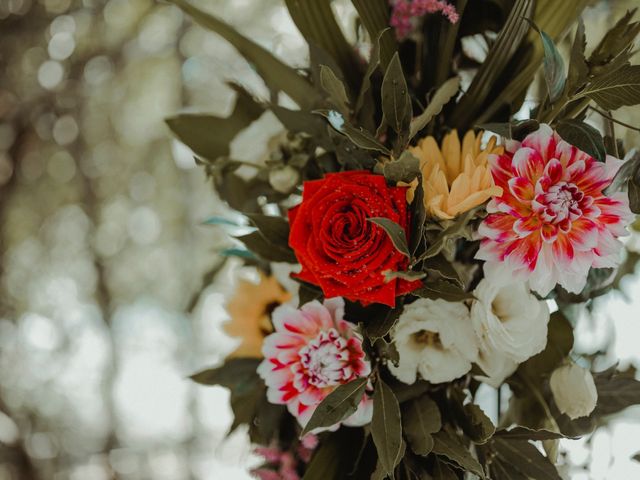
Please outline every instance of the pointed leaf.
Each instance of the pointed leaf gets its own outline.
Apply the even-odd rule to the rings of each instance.
[[[405,256],[410,257],[405,231],[402,227],[388,218],[380,217],[367,218],[367,220],[383,228],[388,235],[396,249]]]
[[[242,384],[246,382],[248,378],[257,376],[257,368],[261,359],[253,358],[232,358],[225,361],[223,365],[219,367],[201,371],[190,376],[194,382],[204,385],[220,385],[230,389],[241,389]]]
[[[393,392],[387,384],[378,376],[373,397],[373,414],[371,428],[373,440],[377,450],[379,459],[385,473],[393,477],[393,471],[400,461],[403,448],[401,417],[399,405],[397,400]]]
[[[640,104],[640,65],[631,66],[626,65],[621,68],[604,74],[596,78],[580,93],[580,97],[586,96],[592,99],[605,110],[615,110],[623,106],[631,106]]]
[[[393,57],[385,73],[382,85],[382,108],[386,122],[398,135],[398,145],[396,149],[397,154],[404,150],[405,145],[408,142],[409,130],[412,117],[412,107],[407,85],[398,52]]]
[[[542,455],[538,449],[532,444],[526,441],[518,440],[514,440],[496,439],[494,445],[495,450],[498,456],[504,461],[512,465],[529,479],[534,480],[562,480],[556,469],[549,459]]]
[[[244,243],[249,250],[266,260],[276,262],[298,263],[297,259],[293,251],[288,247],[273,243],[258,231],[256,231],[249,234],[237,237],[238,240]]]
[[[604,162],[606,155],[606,150],[603,137],[597,129],[579,120],[567,119],[559,122],[556,127],[558,134],[567,142],[575,146],[579,149],[600,161]]]
[[[270,241],[274,243],[285,247],[288,246],[289,228],[289,224],[283,217],[277,216],[272,216],[260,214],[245,214],[258,229],[262,235]]]
[[[560,96],[564,89],[566,79],[564,71],[564,62],[553,40],[547,33],[535,27],[538,31],[542,41],[544,52],[543,63],[545,80],[549,94],[551,103],[554,103]]]
[[[267,50],[251,40],[237,32],[234,28],[212,15],[191,4],[188,0],[169,0],[193,18],[196,22],[220,35],[233,45],[244,58],[254,67],[265,82],[272,90],[285,92],[300,106],[304,108],[312,108],[321,100],[319,95],[309,82],[292,68],[275,57]]]
[[[474,298],[473,294],[462,289],[457,285],[444,280],[437,280],[432,282],[424,283],[422,287],[411,292],[410,294],[418,297],[436,300],[437,299],[443,299],[449,302],[458,302]]]
[[[317,428],[333,426],[355,413],[365,393],[368,380],[367,376],[362,378],[358,378],[348,383],[339,386],[323,400],[317,407],[309,421],[302,431],[301,437]]]
[[[479,463],[471,454],[467,446],[462,443],[461,439],[456,435],[443,430],[433,435],[434,440],[433,453],[446,458],[457,465],[464,470],[473,473],[483,479],[486,479],[482,467]]]
[[[333,71],[328,66],[322,65],[320,67],[320,75],[321,85],[324,91],[328,94],[331,101],[345,117],[349,115],[349,99],[344,84],[338,79]]]
[[[425,456],[429,454],[433,448],[434,442],[431,434],[438,432],[442,425],[441,415],[437,405],[430,397],[425,395],[408,403],[403,412],[403,431],[413,452],[419,455]]]
[[[424,111],[418,116],[412,119],[410,126],[410,130],[409,139],[411,139],[421,130],[426,127],[433,118],[441,112],[443,108],[457,93],[459,89],[460,83],[459,77],[453,77],[445,82],[436,92]]]
[[[383,30],[387,30],[390,24],[389,7],[388,0],[351,0],[365,28],[372,39],[377,38]],[[393,35],[389,34],[385,34],[381,39],[380,57],[382,67],[386,68],[398,47],[397,43]]]
[[[586,83],[588,79],[589,69],[586,62],[585,55],[586,41],[584,21],[580,17],[570,55],[570,59],[567,82],[567,91],[571,94]]]

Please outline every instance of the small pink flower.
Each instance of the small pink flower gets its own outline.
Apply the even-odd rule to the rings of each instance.
[[[354,326],[344,320],[344,299],[338,297],[325,300],[323,305],[317,301],[310,302],[297,309],[284,304],[273,311],[274,332],[265,339],[262,351],[265,359],[258,368],[259,375],[266,381],[268,401],[275,404],[285,404],[291,414],[295,416],[302,426],[306,425],[317,405],[339,385],[370,374],[371,368],[365,357],[361,340],[356,334]],[[343,422],[347,425],[362,426],[371,420],[372,402],[365,394],[357,411]]]
[[[504,155],[492,155],[489,159],[495,184],[503,188],[503,194],[491,200],[487,207],[489,214],[480,227],[479,233],[484,238],[476,258],[486,261],[485,272],[490,275],[500,271],[529,280],[532,289],[545,297],[558,283],[569,292],[579,293],[585,286],[589,269],[615,267],[620,261],[619,255],[622,244],[616,238],[628,234],[626,227],[634,217],[629,209],[627,194],[620,192],[607,196],[602,192],[611,182],[623,162],[609,155],[603,164],[563,140],[547,125],[541,125],[539,130],[527,136],[522,143],[514,141],[508,143]]]
[[[431,14],[439,12],[444,16],[452,23],[458,22],[459,16],[454,6],[443,0],[396,0],[391,2],[393,10],[391,16],[390,25],[395,28],[398,39],[402,39],[408,36],[413,29],[415,20],[427,14]]]

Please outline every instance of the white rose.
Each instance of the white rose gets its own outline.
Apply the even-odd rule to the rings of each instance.
[[[281,193],[290,193],[297,184],[300,179],[300,174],[296,169],[288,165],[279,168],[270,170],[269,175],[269,183],[275,190]]]
[[[597,403],[598,396],[593,377],[590,371],[572,363],[557,368],[552,374],[550,380],[550,386],[557,406],[561,413],[567,414],[572,420],[581,417],[588,416],[594,409]]]
[[[471,318],[478,340],[479,347],[478,366],[489,376],[479,378],[496,388],[517,369],[518,364],[543,350],[547,341],[547,327],[550,315],[546,302],[538,300],[528,289],[526,283],[493,277],[489,279],[483,279],[473,293],[476,298],[471,305]]]
[[[399,363],[397,367],[393,365],[389,366],[391,373],[403,382],[410,384],[415,382],[418,372],[423,379],[433,383],[438,383],[451,381],[469,372],[477,357],[477,348],[475,336],[467,307],[462,303],[453,303],[442,300],[420,299],[406,306],[391,334],[399,355]]]

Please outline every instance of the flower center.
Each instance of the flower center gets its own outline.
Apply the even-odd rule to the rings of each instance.
[[[305,376],[308,383],[320,388],[338,385],[351,378],[353,371],[349,365],[350,353],[347,347],[347,340],[338,333],[336,329],[332,328],[326,331],[322,331],[316,338],[312,340],[299,351],[300,361],[303,368],[301,373]]]
[[[560,224],[568,221],[572,222],[582,216],[582,205],[585,195],[575,184],[563,181],[550,186],[547,191],[537,195],[536,200],[541,206],[541,217],[545,222],[555,224]]]
[[[412,335],[413,342],[423,347],[427,347],[442,350],[443,348],[439,333],[431,331],[425,330],[420,330]]]

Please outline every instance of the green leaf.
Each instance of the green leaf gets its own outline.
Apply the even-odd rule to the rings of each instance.
[[[481,465],[471,454],[468,448],[458,436],[447,431],[443,430],[433,435],[434,442],[433,453],[446,458],[461,468],[462,470],[470,472],[484,479],[486,478]]]
[[[607,415],[617,413],[628,407],[640,404],[640,381],[628,375],[618,375],[594,374],[594,379],[598,393],[598,398],[596,410],[596,415]]]
[[[437,280],[432,282],[424,283],[422,287],[409,293],[420,298],[425,298],[434,300],[438,299],[442,299],[449,302],[458,302],[474,298],[473,293],[462,290],[459,286],[444,280]]]
[[[371,222],[383,228],[388,235],[396,249],[405,256],[410,257],[406,235],[404,229],[399,225],[388,218],[380,217],[372,217],[367,219],[367,221]]]
[[[385,282],[389,282],[395,279],[402,279],[408,281],[415,281],[420,280],[426,277],[426,273],[422,272],[410,271],[395,271],[387,270],[383,272],[385,278]]]
[[[542,429],[538,430],[531,429],[521,426],[517,426],[509,429],[498,430],[495,434],[494,438],[501,438],[509,440],[551,440],[565,438],[567,437],[563,434]]]
[[[358,82],[359,72],[353,48],[346,39],[334,16],[330,0],[286,0],[286,5],[292,18],[298,29],[304,37],[309,45],[316,45],[337,62],[342,72],[346,73],[352,86]]]
[[[545,82],[549,93],[551,103],[554,103],[561,95],[564,89],[566,79],[564,71],[564,62],[554,42],[547,33],[535,27],[538,31],[542,41],[544,52],[543,62]]]
[[[289,230],[289,224],[283,217],[277,216],[271,216],[260,214],[245,214],[257,228],[264,237],[271,242],[285,247],[288,246]]]
[[[615,110],[623,106],[631,106],[640,104],[640,65],[632,66],[626,65],[621,68],[603,74],[595,78],[580,94],[577,98],[588,97],[593,100],[605,110]]]
[[[510,122],[500,123],[486,123],[475,126],[478,128],[495,133],[500,136],[509,139],[516,139],[521,140],[530,133],[539,129],[539,122],[532,119],[526,120],[518,120]]]
[[[368,318],[364,324],[364,331],[367,337],[373,342],[385,336],[393,328],[402,312],[402,308],[393,308],[391,309],[384,309],[378,314],[370,318]]]
[[[324,91],[328,94],[331,101],[346,118],[349,114],[349,99],[344,84],[338,79],[333,71],[328,66],[322,65],[320,67],[320,75],[321,85]]]
[[[554,465],[532,444],[523,440],[507,440],[499,438],[494,441],[495,451],[502,461],[509,463],[529,479],[534,480],[562,480]]]
[[[640,179],[638,180],[630,179],[628,183],[628,188],[629,206],[631,211],[635,214],[640,214]]]
[[[393,478],[393,473],[395,468],[401,460],[401,454],[403,447],[401,416],[399,405],[397,400],[393,392],[387,384],[378,376],[375,386],[373,398],[373,414],[371,428],[373,440],[377,450],[379,459],[385,473]]]
[[[551,316],[548,326],[548,336],[546,348],[540,353],[532,357],[520,365],[518,372],[523,372],[529,379],[536,379],[551,373],[567,356],[573,346],[573,329],[567,318],[559,311],[555,311]]]
[[[413,112],[410,98],[399,55],[396,53],[389,64],[384,76],[382,86],[382,109],[387,124],[398,134],[398,139],[395,151],[398,155],[403,151],[409,138],[409,130]]]
[[[369,103],[369,109],[374,111],[375,107],[373,97],[371,91],[371,77],[380,65],[380,47],[383,36],[390,34],[390,29],[386,28],[380,32],[373,43],[373,44],[367,69],[364,75],[356,103],[355,110],[356,114],[359,114],[365,108],[365,103]]]
[[[220,385],[230,389],[242,389],[242,385],[247,382],[248,378],[257,376],[257,368],[261,359],[251,358],[230,358],[221,366],[216,368],[204,370],[189,376],[195,382],[204,385]]]
[[[478,444],[484,444],[494,435],[496,428],[480,407],[472,403],[463,406],[463,411],[465,415],[465,421],[463,425],[464,430],[471,440]]]
[[[584,85],[588,80],[589,69],[585,58],[586,40],[584,23],[581,17],[578,22],[578,24],[573,44],[571,50],[567,81],[567,91],[571,94]]]
[[[393,160],[385,161],[382,165],[382,173],[388,181],[394,184],[401,181],[407,182],[411,181],[420,175],[420,161],[410,151],[406,150],[400,156],[397,160]]]
[[[600,42],[595,48],[589,58],[589,63],[596,65],[605,65],[611,62],[612,59],[616,57],[625,50],[633,43],[640,32],[640,22],[631,23],[631,20],[638,9],[633,9],[626,12],[626,14],[616,23],[612,29],[608,31]]]
[[[169,0],[193,18],[198,23],[204,27],[217,33],[234,46],[243,57],[254,67],[270,89],[274,91],[283,91],[297,103],[302,108],[310,109],[317,105],[321,100],[320,96],[309,82],[292,68],[276,58],[267,50],[239,33],[231,26],[212,15],[207,13],[191,4],[188,0]]]
[[[314,453],[312,459],[305,468],[302,480],[345,480],[352,477],[348,474],[353,468],[353,453],[363,441],[363,430],[352,428],[342,428],[337,431],[330,433],[320,439],[320,444]]]
[[[237,237],[236,238],[245,244],[247,248],[265,260],[270,261],[277,262],[298,263],[296,256],[290,248],[272,242],[266,238],[258,231],[249,234]]]
[[[458,272],[455,268],[452,262],[446,259],[443,254],[439,254],[426,260],[422,267],[423,270],[425,270],[433,275],[436,275],[453,282],[461,288],[465,287]]]
[[[420,256],[419,261],[422,261],[437,255],[443,250],[448,243],[462,237],[469,237],[469,223],[475,216],[479,208],[475,208],[460,215],[453,220],[446,223],[446,226],[430,244],[425,252]]]
[[[452,116],[452,124],[458,126],[468,124],[482,108],[496,82],[518,49],[529,29],[530,25],[528,21],[531,17],[534,5],[533,0],[516,0],[504,25],[490,49],[485,60],[480,67],[471,84],[457,105]],[[531,83],[531,77],[529,77],[527,86]]]
[[[629,181],[633,178],[635,173],[640,169],[640,151],[632,150],[619,170],[609,186],[604,191],[605,195],[610,195],[616,192],[623,190],[627,185]]]
[[[388,0],[351,0],[365,28],[372,39],[378,38],[385,29],[390,33],[381,36],[380,58],[382,67],[386,68],[395,52],[398,48],[396,40],[389,29],[390,21]]]
[[[333,150],[333,146],[330,141],[327,131],[328,129],[326,123],[319,116],[307,111],[291,110],[275,105],[270,105],[269,108],[284,126],[293,133],[306,133],[313,137],[322,147],[329,151]]]
[[[444,462],[438,459],[437,458],[434,464],[432,476],[433,476],[433,480],[458,480],[458,475]]]
[[[417,133],[427,126],[432,119],[441,112],[443,108],[457,93],[459,89],[460,83],[459,77],[453,77],[446,81],[436,92],[423,112],[418,116],[412,119],[410,123],[410,130],[409,139],[414,138]]]
[[[345,136],[356,146],[364,150],[376,151],[386,155],[391,155],[390,151],[376,139],[374,135],[360,127],[357,128],[345,122],[344,117],[336,111],[332,110],[316,110],[313,112],[326,118],[334,130]],[[336,118],[339,119],[340,124],[336,122]]]
[[[333,426],[355,413],[365,393],[368,380],[367,376],[362,378],[358,378],[348,383],[339,386],[324,399],[317,407],[309,421],[302,431],[301,437],[317,428]]]
[[[239,132],[247,127],[261,116],[264,110],[262,106],[256,102],[247,91],[233,84],[231,86],[237,93],[236,103],[233,111],[229,117],[222,118],[211,115],[183,113],[166,119],[166,123],[176,137],[193,151],[198,156],[210,161],[214,161],[220,157],[229,155],[229,145]]]
[[[431,434],[438,432],[442,426],[442,422],[440,412],[436,403],[429,396],[425,395],[408,403],[403,410],[403,415],[402,420],[404,433],[413,452],[419,455],[425,456],[429,454],[433,448],[434,442]]]
[[[601,162],[604,162],[606,155],[606,150],[602,136],[599,131],[590,125],[578,120],[568,119],[559,122],[556,127],[558,134],[566,141]]]

